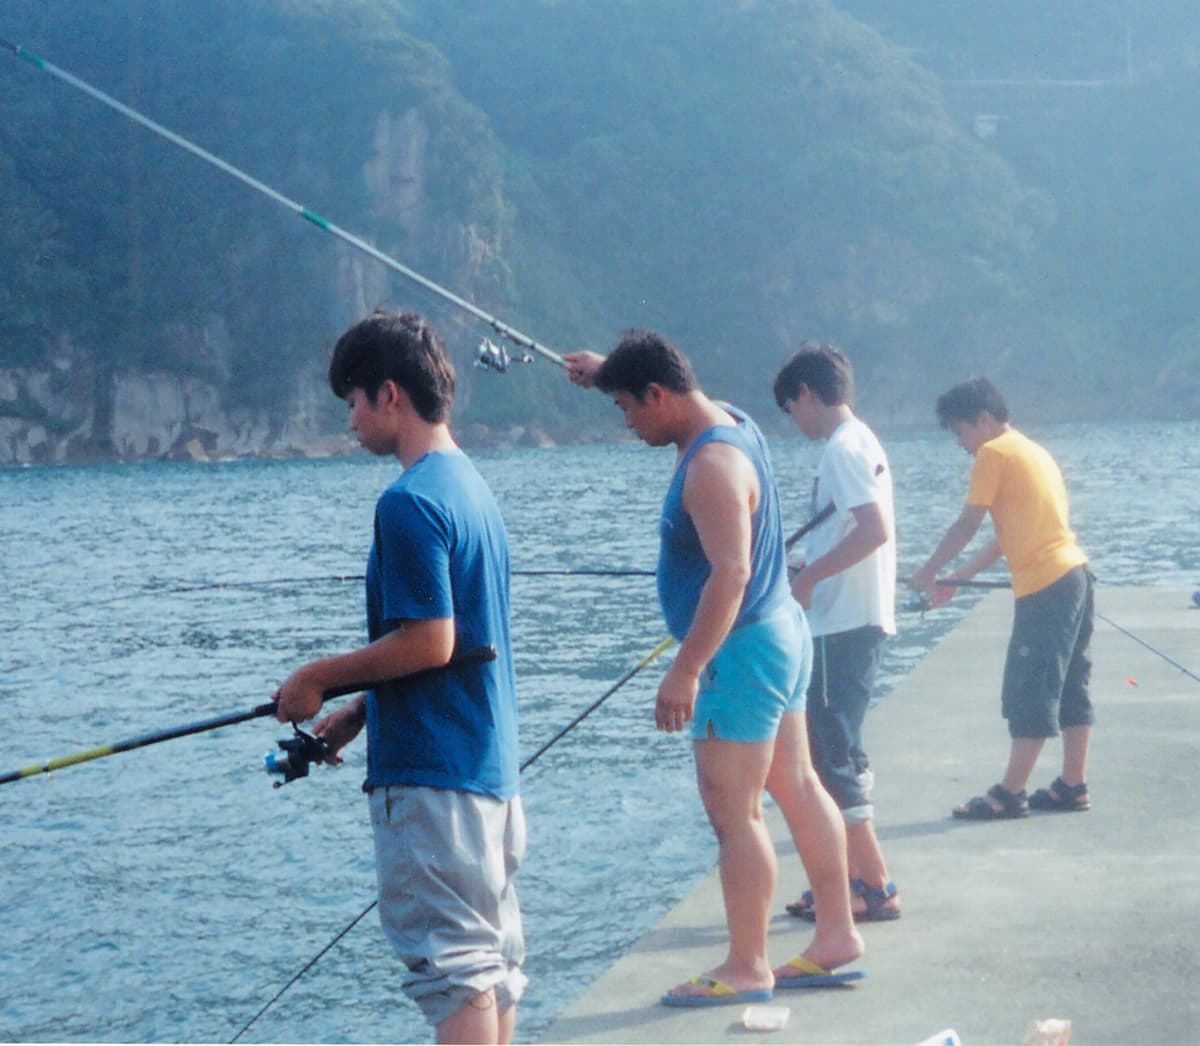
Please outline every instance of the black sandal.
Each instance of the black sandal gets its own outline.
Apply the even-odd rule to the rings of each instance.
[[[875,887],[860,879],[852,879],[851,884],[852,893],[862,897],[866,903],[866,911],[854,913],[854,921],[859,922],[876,922],[893,921],[901,917],[901,909],[897,906],[888,907],[888,902],[898,896],[898,890],[894,882],[889,881],[882,887]]]
[[[1029,798],[1029,807],[1042,811],[1065,812],[1085,812],[1091,809],[1090,798],[1086,782],[1072,786],[1066,784],[1061,776],[1056,778],[1048,788],[1036,790]]]
[[[855,922],[871,922],[892,921],[899,918],[901,914],[899,907],[888,907],[888,902],[899,893],[893,882],[888,882],[882,889],[872,886],[859,879],[851,879],[849,884],[852,897],[856,895],[862,897],[866,903],[866,910],[859,912],[852,912]],[[805,890],[799,901],[788,904],[786,908],[789,915],[811,922],[816,922],[816,911],[812,890]]]
[[[1028,815],[1029,803],[1024,789],[1016,793],[1010,792],[999,783],[989,789],[985,796],[975,796],[962,806],[953,809],[952,813],[955,818],[970,820],[989,820],[1022,818]],[[988,798],[1000,805],[999,810]]]
[[[787,904],[785,909],[789,915],[810,921],[815,921],[815,906],[814,897],[811,890],[806,890],[798,901]]]

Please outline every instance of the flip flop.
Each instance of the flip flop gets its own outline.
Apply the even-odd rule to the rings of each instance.
[[[860,970],[837,972],[825,968],[801,955],[788,960],[787,966],[797,971],[794,976],[777,977],[775,985],[776,989],[808,988],[841,986],[866,977],[866,971]]]
[[[721,981],[706,975],[700,975],[690,979],[687,983],[708,989],[711,994],[703,995],[689,995],[666,992],[661,997],[661,1003],[668,1006],[683,1007],[701,1007],[727,1005],[745,1002],[765,1002],[771,1000],[773,993],[770,989],[740,991]]]

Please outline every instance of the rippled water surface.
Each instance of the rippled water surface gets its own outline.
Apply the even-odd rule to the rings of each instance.
[[[358,747],[344,766],[275,791],[260,766],[281,730],[260,719],[0,786],[0,885],[6,931],[0,955],[0,1039],[32,1041],[226,1041],[373,899],[374,871]],[[0,694],[8,734],[0,772],[177,724],[252,708],[301,660],[360,643],[363,624],[359,581],[366,547],[373,500],[395,473],[395,463],[358,459],[335,461],[0,470]],[[649,714],[661,664],[637,676],[525,773],[523,785],[530,828],[529,856],[521,877],[532,984],[521,1009],[520,1039],[532,1039],[710,866],[716,853],[695,792],[688,742],[655,734]],[[1057,455],[1069,480],[1075,527],[1103,584],[1194,584],[1200,580],[1200,423],[1030,429]],[[475,456],[505,507],[516,569],[653,567],[658,506],[672,465],[671,453],[632,445],[486,452]],[[651,578],[515,577],[514,606],[524,756],[533,753],[645,656],[663,635]],[[398,989],[398,968],[371,915],[351,931],[253,1026],[244,1041],[323,1042],[424,1041],[429,1031]],[[885,437],[897,484],[901,572],[916,566],[958,511],[970,461],[946,434],[931,432]],[[955,606],[925,618],[907,612],[885,658],[885,694],[964,611]],[[802,523],[818,449],[797,437],[773,444],[789,529]]]

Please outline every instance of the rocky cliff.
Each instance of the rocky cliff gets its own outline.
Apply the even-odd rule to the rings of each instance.
[[[288,217],[265,212],[262,227],[233,230],[242,238],[218,260],[227,294],[208,298],[209,311],[194,308],[186,294],[173,314],[145,308],[129,322],[152,365],[122,366],[70,328],[56,332],[39,345],[39,362],[5,365],[4,360],[30,359],[30,354],[0,350],[0,465],[151,459],[200,460],[249,456],[325,456],[350,449],[343,416],[332,403],[324,373],[324,351],[341,330],[376,307],[401,304],[410,298],[403,280],[356,248],[325,236],[305,238],[283,264],[298,283],[294,290],[305,310],[275,303],[270,266],[253,268],[261,255],[286,255],[269,237]],[[419,268],[431,260],[462,296],[485,301],[495,295],[509,277],[502,253],[504,209],[466,221],[450,215],[431,198],[430,183],[441,159],[429,115],[420,103],[397,113],[382,110],[370,118],[369,147],[358,165],[367,227],[380,229],[380,248]]]
[[[221,389],[207,380],[173,374],[120,372],[99,377],[86,366],[0,370],[0,465],[81,463],[99,460],[205,460],[249,456],[326,456],[351,449],[348,437],[335,434],[318,395],[323,390],[315,380],[302,384],[282,424],[264,410],[226,409]]]

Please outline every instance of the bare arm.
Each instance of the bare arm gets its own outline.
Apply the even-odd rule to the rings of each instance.
[[[965,505],[956,521],[950,526],[934,551],[924,565],[910,577],[909,584],[910,589],[922,591],[933,600],[936,596],[934,583],[940,570],[960,554],[973,539],[987,512],[986,508],[981,506]],[[996,544],[995,553],[987,562],[992,562],[1000,553]],[[972,563],[989,550],[985,549],[972,558]]]
[[[993,538],[962,565],[946,576],[947,580],[968,580],[1003,557],[997,540]]]
[[[811,604],[812,593],[817,583],[842,572],[866,558],[890,539],[891,532],[879,503],[873,502],[850,509],[856,524],[831,550],[811,563],[807,563],[790,577],[793,596],[806,608]]]
[[[691,719],[701,673],[727,637],[733,625],[751,574],[752,513],[758,502],[757,476],[745,455],[727,444],[711,443],[702,448],[690,462],[683,492],[683,506],[694,523],[711,572],[703,587],[692,622],[674,662],[660,685],[656,707],[656,726],[665,731],[679,730]]]
[[[594,352],[583,351],[563,356],[567,366],[567,375],[570,381],[584,388],[592,388],[594,375],[604,361],[604,357]]]
[[[453,653],[455,635],[452,617],[408,622],[371,643],[354,651],[312,661],[296,670],[280,687],[275,695],[278,705],[276,714],[279,722],[299,722],[312,718],[320,710],[324,690],[365,680],[384,680],[402,677],[422,670],[441,667],[449,662]]]

